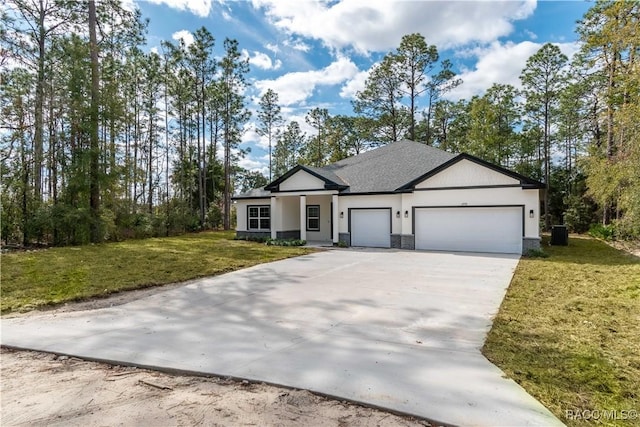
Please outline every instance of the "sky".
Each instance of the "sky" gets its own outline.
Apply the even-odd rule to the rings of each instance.
[[[520,88],[519,75],[529,57],[547,42],[557,44],[569,58],[579,49],[575,32],[576,23],[594,3],[581,1],[501,1],[353,0],[327,0],[317,2],[306,0],[134,0],[144,18],[149,19],[147,42],[149,49],[159,48],[162,40],[192,40],[191,33],[204,25],[216,38],[215,55],[222,56],[224,38],[237,39],[241,50],[250,63],[250,72],[247,77],[247,106],[253,113],[253,118],[245,127],[242,148],[251,148],[250,154],[239,162],[241,166],[268,175],[268,143],[255,132],[255,118],[260,96],[270,88],[278,93],[285,121],[296,120],[306,132],[313,133],[304,120],[305,114],[314,107],[328,108],[330,114],[353,114],[351,102],[357,91],[362,89],[370,69],[387,53],[398,47],[403,35],[417,32],[424,36],[428,44],[436,44],[441,59],[449,59],[463,83],[445,97],[454,100],[480,95],[494,83],[511,84]]]

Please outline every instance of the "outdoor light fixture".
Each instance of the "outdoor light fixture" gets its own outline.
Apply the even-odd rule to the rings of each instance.
[[[529,212],[529,216],[530,218],[534,218],[534,211],[532,208]]]
[[[405,218],[408,218],[409,215],[408,210],[405,210],[404,215]]]
[[[397,211],[396,213],[396,217],[399,218],[400,218],[400,211]]]
[[[340,212],[340,218],[343,218],[344,216],[344,212]]]

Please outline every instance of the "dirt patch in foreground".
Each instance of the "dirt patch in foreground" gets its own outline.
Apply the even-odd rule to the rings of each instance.
[[[184,425],[239,426],[257,425],[264,426],[431,426],[428,422],[392,414],[342,401],[328,399],[303,390],[293,390],[266,385],[219,378],[172,375],[130,367],[115,366],[45,353],[13,350],[2,347],[0,351],[1,363],[1,380],[0,385],[1,407],[0,426],[81,426],[85,427],[109,425],[130,426],[180,426]]]

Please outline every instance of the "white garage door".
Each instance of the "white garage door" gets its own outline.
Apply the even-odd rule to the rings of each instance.
[[[415,213],[415,249],[432,250],[478,252],[505,253],[515,253],[520,254],[522,249],[522,231],[523,223],[521,207],[466,207],[462,208],[416,208]]]
[[[390,247],[391,222],[389,209],[352,209],[350,213],[351,217],[351,246],[376,247],[381,247],[386,248]]]

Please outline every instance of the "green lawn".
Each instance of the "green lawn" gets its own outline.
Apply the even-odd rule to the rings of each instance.
[[[619,411],[640,410],[640,260],[594,239],[572,236],[568,247],[544,247],[549,258],[522,258],[483,349],[485,355],[568,425],[640,425],[640,418],[625,419],[634,414]],[[600,420],[575,420],[568,411],[591,411],[618,410],[618,420],[603,419],[603,413],[584,412],[583,416],[600,416]]]
[[[175,237],[147,239],[78,247],[55,248],[39,251],[1,254],[1,312],[24,311],[43,306],[107,295],[115,292],[183,281],[199,277],[219,274],[274,260],[310,253],[314,249],[299,247],[279,247],[250,242],[232,240],[234,232],[205,232]]]

